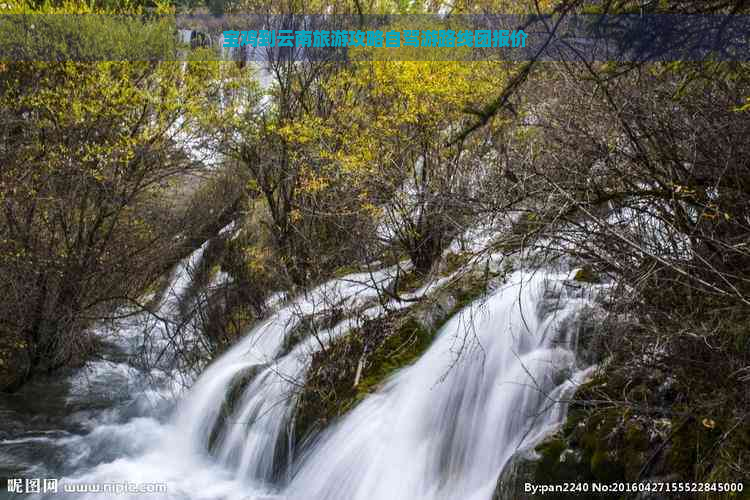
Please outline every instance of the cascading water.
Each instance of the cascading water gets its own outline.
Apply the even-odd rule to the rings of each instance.
[[[136,369],[128,361],[137,355],[150,366],[161,353],[169,350],[164,321],[146,322],[143,314],[123,320],[115,332],[100,327],[95,333],[103,345],[101,359],[91,361],[82,368],[58,376],[33,380],[18,393],[0,397],[0,477],[59,477],[137,452],[161,430],[160,417],[172,408],[171,397],[176,392],[172,379],[165,371],[173,361],[162,355],[163,362],[149,370]],[[166,321],[174,320],[192,280],[192,275],[202,258],[205,244],[177,266],[156,310],[156,315]],[[0,498],[7,493],[2,483]]]
[[[561,406],[553,404],[575,380],[560,384],[560,374],[575,367],[569,328],[560,328],[581,303],[559,296],[561,277],[515,273],[509,284],[488,298],[465,309],[446,324],[431,348],[420,360],[397,375],[377,394],[367,399],[316,443],[308,452],[296,476],[285,492],[288,498],[337,500],[376,499],[488,499],[492,497],[498,473],[514,451],[559,421]],[[558,299],[550,311],[548,301]]]
[[[382,315],[383,307],[378,301],[379,291],[388,286],[391,270],[336,279],[285,305],[251,331],[229,351],[209,365],[167,418],[139,413],[128,419],[98,420],[89,433],[51,437],[66,454],[63,483],[167,483],[167,493],[124,496],[131,499],[322,499],[491,499],[499,471],[517,449],[532,443],[562,420],[565,406],[556,402],[570,392],[584,372],[575,372],[575,314],[586,300],[568,290],[566,276],[552,273],[514,272],[505,285],[453,317],[438,334],[431,348],[414,364],[400,371],[378,392],[365,399],[352,412],[297,451],[289,448],[295,389],[304,379],[311,352],[318,348],[320,338],[301,339],[296,346],[289,345],[289,337],[301,319],[329,307],[358,308],[360,318]],[[350,318],[317,335],[324,340],[346,334],[359,320]],[[99,498],[91,494],[68,493],[48,498]],[[444,280],[413,293],[422,296],[443,284]],[[173,285],[181,296],[188,284],[176,279]],[[109,453],[88,457],[94,449],[109,448]],[[389,302],[388,308],[407,307],[409,302]]]
[[[277,443],[291,412],[294,386],[304,381],[300,378],[306,366],[306,352],[312,347],[310,342],[303,342],[284,356],[277,358],[287,336],[296,326],[300,319],[314,313],[332,302],[349,309],[374,299],[389,280],[387,271],[375,274],[351,275],[324,285],[284,307],[248,334],[245,338],[209,367],[196,384],[177,412],[176,425],[181,429],[192,452],[201,454],[209,448],[209,440],[214,430],[227,394],[235,388],[234,384],[251,370],[258,372],[245,389],[238,405],[239,410],[216,438],[216,448],[219,461],[229,469],[233,469],[238,480],[249,476],[259,481],[270,480],[279,461],[275,459]],[[346,329],[339,325],[338,331]]]

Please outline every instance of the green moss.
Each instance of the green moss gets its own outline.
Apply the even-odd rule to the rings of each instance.
[[[466,253],[453,253],[451,252],[446,255],[444,260],[445,264],[445,272],[448,274],[454,273],[467,264],[471,260],[471,255]]]
[[[209,450],[213,450],[217,443],[218,439],[229,425],[244,425],[234,421],[234,414],[245,390],[249,384],[261,370],[265,368],[265,365],[256,365],[240,372],[233,379],[222,403],[216,422],[209,435],[208,445]]]
[[[419,357],[429,346],[435,333],[425,329],[412,317],[406,317],[397,327],[393,335],[388,336],[382,346],[375,351],[368,362],[367,374],[363,376],[358,385],[355,397],[357,401],[381,385],[387,378],[398,370],[416,361]]]
[[[295,433],[297,441],[326,426],[333,419],[345,413],[381,385],[391,374],[413,362],[429,347],[434,333],[423,328],[414,318],[398,313],[386,318],[380,318],[367,322],[361,330],[339,339],[324,351],[315,354],[305,387],[298,400],[295,418]],[[360,358],[363,362],[361,377],[355,388],[354,383]],[[378,343],[367,355],[363,357],[365,343]]]
[[[418,289],[424,282],[424,277],[415,271],[411,270],[400,275],[398,281],[398,291],[402,293],[405,292],[412,292]]]
[[[584,266],[575,273],[574,279],[575,281],[587,283],[600,283],[601,279],[599,275],[589,266]]]
[[[553,475],[552,472],[559,466],[561,456],[567,447],[566,441],[559,435],[554,435],[540,443],[534,450],[540,455],[539,466],[544,473],[544,475],[549,477]]]
[[[595,402],[602,398],[602,391],[608,390],[607,378],[600,374],[579,388],[561,430],[538,446],[536,450],[540,457],[535,466],[534,476],[538,482],[587,481],[637,481],[642,466],[647,459],[651,444],[648,438],[648,433],[641,422],[633,419],[628,410],[612,406],[599,407]]]
[[[215,263],[215,264],[211,266],[208,273],[209,277],[209,280],[213,280],[221,271],[221,264],[219,263]]]
[[[626,421],[622,441],[625,445],[620,451],[618,455],[620,466],[622,470],[621,477],[630,478],[638,478],[642,467],[648,459],[651,448],[648,438],[648,431],[640,422],[632,420]]]
[[[597,449],[592,453],[590,460],[590,466],[593,476],[598,480],[604,482],[617,481],[621,481],[624,476],[623,466],[614,457],[610,457],[609,453],[603,449]]]
[[[354,265],[348,265],[344,266],[341,266],[335,269],[333,273],[333,278],[341,278],[353,274],[360,272],[359,266]]]
[[[584,416],[581,421],[584,425],[578,425],[575,430],[576,437],[570,441],[577,442],[581,449],[584,461],[590,468],[584,473],[597,480],[604,481],[616,481],[624,479],[624,470],[611,444],[616,437],[618,424],[621,419],[619,412],[609,409]]]
[[[323,351],[314,354],[305,384],[298,396],[294,419],[294,435],[296,443],[328,425],[331,420],[344,413],[356,396],[357,392],[353,384],[358,362],[363,352],[363,345],[361,337],[353,335],[336,340]]]
[[[429,302],[417,305],[410,309],[394,312],[382,317],[366,321],[361,328],[335,340],[326,349],[314,354],[306,383],[299,396],[295,417],[295,438],[298,442],[348,411],[369,394],[375,391],[398,370],[414,362],[429,348],[437,331],[452,315],[486,291],[486,280],[467,275],[456,287],[450,290],[455,306],[429,328],[418,319],[424,308],[431,307]],[[363,367],[356,388],[354,383],[360,361]]]
[[[619,373],[604,370],[578,389],[561,430],[535,448],[540,457],[533,465],[533,474],[536,482],[551,483],[563,481],[637,481],[647,477],[673,477],[683,481],[698,478],[702,481],[737,481],[736,465],[740,456],[747,456],[750,445],[749,430],[738,431],[731,442],[721,442],[725,430],[720,420],[705,416],[690,417],[691,406],[683,403],[673,405],[670,411],[683,417],[669,419],[656,415],[644,415],[637,410],[642,407],[653,406],[656,395],[651,381],[662,377],[657,370],[628,379]],[[714,452],[717,443],[723,443],[723,453],[734,459],[731,463]],[[624,397],[636,405],[630,406],[612,404],[614,397]],[[714,460],[706,460],[714,454]],[[698,498],[714,498],[709,495]]]
[[[523,466],[529,471],[528,480],[538,484],[551,484],[567,482],[575,480],[588,482],[596,480],[591,473],[588,461],[582,459],[581,454],[572,449],[568,440],[561,431],[550,436],[536,446],[535,451],[539,458],[535,461],[527,463]],[[575,496],[583,499],[598,498],[594,495],[581,492]],[[550,498],[569,498],[561,493],[547,495]],[[518,483],[514,489],[514,493],[522,491],[523,485]],[[517,494],[512,497],[506,495],[502,498],[516,498]]]
[[[579,468],[565,471],[567,480],[638,481],[647,478],[668,478],[675,481],[749,481],[746,464],[750,462],[750,427],[745,419],[748,397],[746,381],[739,375],[747,365],[750,342],[747,312],[725,307],[718,299],[684,302],[691,297],[662,291],[658,286],[648,287],[644,301],[655,310],[669,311],[669,320],[654,320],[647,329],[632,323],[605,324],[602,337],[607,343],[602,349],[607,358],[593,380],[578,389],[558,437],[566,443],[565,454],[580,457]],[[560,479],[565,469],[552,467],[553,461],[542,456],[537,465],[538,479],[550,481]],[[580,281],[597,281],[598,277],[589,269],[584,268],[575,278]],[[561,448],[557,443],[544,451],[550,456]],[[581,346],[591,346],[591,340],[583,337]],[[709,494],[696,498],[717,498]],[[689,325],[687,336],[682,328]]]
[[[457,312],[486,293],[488,278],[497,277],[500,273],[467,273],[449,287],[438,292],[449,295],[450,300],[441,301],[451,309],[441,313],[435,321],[424,321],[423,316],[432,312],[436,302],[429,299],[406,310],[397,311],[365,322],[361,328],[335,340],[325,349],[314,354],[306,382],[299,395],[295,415],[295,441],[299,442],[350,410],[368,395],[377,390],[390,377],[399,370],[415,362],[430,346],[438,330]],[[360,361],[363,366],[356,387],[354,383]]]

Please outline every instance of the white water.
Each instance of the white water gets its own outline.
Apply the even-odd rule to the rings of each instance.
[[[196,338],[191,324],[183,325],[177,333],[175,325],[180,322],[181,308],[186,302],[185,297],[191,285],[193,276],[201,262],[207,244],[204,244],[176,266],[153,317],[149,313],[139,314],[120,322],[114,332],[100,331],[100,337],[113,343],[127,356],[139,355],[141,364],[151,367],[150,373],[143,373],[124,360],[101,360],[89,362],[70,379],[71,388],[67,399],[69,403],[84,402],[96,391],[102,393],[120,391],[124,400],[133,395],[143,404],[154,404],[164,397],[171,397],[190,381],[184,380],[168,380],[169,371],[179,365],[180,359],[173,354],[176,346],[180,349],[189,349]]]
[[[536,312],[548,287],[559,283],[547,283],[544,275],[529,277],[517,272],[513,277],[514,281],[482,303],[473,304],[446,324],[435,343],[419,361],[393,378],[382,391],[366,400],[332,430],[309,452],[286,494],[295,499],[359,500],[372,499],[488,499],[492,497],[498,473],[516,449],[561,420],[560,405],[548,412],[550,405],[572,381],[559,387],[555,379],[562,369],[574,367],[574,357],[568,339],[560,336],[560,322],[575,310],[578,301],[561,299],[561,308],[543,318]]]
[[[282,353],[285,339],[300,318],[331,306],[359,308],[362,317],[375,317],[384,311],[377,301],[378,289],[389,284],[391,269],[370,275],[366,273],[335,280],[286,305],[246,335],[244,339],[208,367],[166,420],[157,414],[116,422],[103,419],[87,436],[61,437],[60,441],[79,455],[67,458],[76,471],[63,480],[67,483],[97,482],[168,483],[168,494],[119,496],[132,499],[277,499],[311,500],[491,499],[499,471],[516,449],[534,441],[561,421],[565,406],[553,403],[575,386],[574,325],[570,320],[584,300],[566,295],[565,275],[514,273],[509,284],[457,315],[442,328],[432,346],[415,364],[399,372],[379,392],[367,398],[347,416],[301,450],[289,450],[295,387],[304,381],[310,353],[318,348],[318,339],[308,337],[287,353]],[[256,374],[244,388],[231,416],[222,423],[221,406],[240,377]],[[358,321],[351,318],[320,334],[323,342],[348,332]],[[116,457],[97,462],[84,456],[107,446]],[[181,296],[188,285],[178,274],[172,286]],[[106,498],[89,493],[66,498]],[[405,307],[408,303],[390,303],[388,307]],[[213,452],[207,449],[214,432]],[[569,373],[569,380],[560,379],[560,373]],[[413,295],[430,293],[424,288]]]

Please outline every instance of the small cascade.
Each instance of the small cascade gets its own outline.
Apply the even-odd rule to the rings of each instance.
[[[105,422],[87,435],[59,438],[58,443],[82,456],[93,449],[110,449],[104,459],[71,460],[65,482],[167,483],[169,493],[163,499],[288,500],[491,499],[499,472],[515,451],[534,443],[562,421],[566,410],[563,402],[584,376],[575,359],[576,314],[587,301],[563,274],[542,271],[514,272],[506,284],[454,316],[439,331],[431,347],[418,361],[395,374],[380,390],[365,399],[339,421],[295,450],[292,426],[297,388],[304,383],[312,354],[326,341],[348,333],[366,318],[376,318],[388,310],[407,307],[414,302],[383,301],[382,290],[391,284],[393,268],[371,273],[360,273],[333,280],[287,302],[280,295],[271,301],[276,311],[249,331],[240,342],[205,368],[188,392],[183,392],[169,419],[137,414],[135,418]],[[166,314],[174,310],[190,286],[190,269],[201,260],[201,249],[175,271],[169,293],[158,308]],[[358,313],[308,338],[297,338],[301,321],[335,309]],[[403,297],[418,298],[445,284],[448,277]],[[153,497],[130,495],[129,500]],[[84,498],[71,493],[62,498]]]
[[[152,313],[141,312],[118,322],[113,332],[102,328],[97,334],[103,339],[112,343],[116,352],[115,359],[90,362],[73,377],[73,394],[85,394],[91,387],[106,381],[110,383],[113,376],[117,375],[119,379],[125,378],[130,383],[122,384],[124,390],[132,392],[137,396],[139,390],[153,391],[153,382],[165,382],[170,372],[179,367],[179,359],[174,353],[176,343],[183,349],[189,348],[189,344],[195,339],[196,332],[190,328],[191,323],[182,321],[183,315],[187,307],[187,296],[192,283],[193,276],[200,265],[207,242],[180,262],[173,271],[169,281]],[[128,316],[128,310],[122,310],[122,316]],[[179,333],[175,325],[181,325]],[[150,370],[144,373],[143,366]]]
[[[181,359],[178,353],[189,350],[197,339],[193,324],[189,318],[191,307],[189,293],[194,277],[198,270],[208,243],[206,242],[178,264],[172,273],[168,286],[162,292],[158,304],[151,313],[138,314],[118,325],[119,330],[115,332],[115,339],[127,353],[138,358],[138,364],[148,368],[179,372]]]
[[[180,43],[186,45],[190,45],[194,34],[194,30],[188,29],[178,29],[178,39]]]
[[[380,392],[367,399],[324,435],[307,453],[285,494],[290,499],[348,500],[491,499],[498,473],[514,452],[560,422],[564,406],[555,403],[575,384],[574,333],[567,322],[583,301],[567,297],[562,287],[563,276],[540,274],[514,273],[510,283],[490,296],[485,302],[477,302],[452,318],[443,328],[434,344],[421,359],[395,376]],[[568,373],[570,378],[561,383],[560,376]]]
[[[90,361],[83,367],[51,377],[34,380],[12,397],[0,398],[0,415],[3,421],[0,431],[0,473],[10,477],[58,477],[83,471],[137,452],[163,434],[162,420],[173,408],[176,391],[166,365],[148,370],[133,365],[132,361],[142,356],[150,357],[163,350],[167,342],[168,333],[161,321],[153,321],[150,313],[141,313],[122,319],[114,330],[101,325],[93,331],[102,342],[101,357]],[[201,247],[177,266],[154,314],[162,318],[175,318],[180,312],[180,304],[191,285],[192,270],[200,263],[205,247]],[[120,315],[128,316],[129,310],[123,310]],[[141,352],[144,342],[148,348]]]
[[[366,273],[352,275],[330,282],[291,302],[252,330],[245,338],[209,367],[199,379],[177,412],[177,426],[184,431],[193,452],[202,453],[212,448],[219,461],[229,469],[234,471],[238,479],[249,477],[261,482],[272,481],[285,466],[286,456],[278,457],[277,449],[281,436],[285,436],[293,407],[295,387],[302,383],[310,352],[318,347],[313,339],[303,340],[289,352],[279,357],[284,343],[302,318],[312,315],[334,304],[348,310],[377,299],[378,294],[390,281],[391,272],[380,272],[372,275]],[[347,321],[320,335],[330,338],[350,330],[353,325]],[[217,422],[228,397],[237,401],[231,401],[234,410],[223,423]],[[237,382],[245,384],[238,388]],[[224,425],[217,430],[217,424]],[[234,394],[239,389],[241,394]]]

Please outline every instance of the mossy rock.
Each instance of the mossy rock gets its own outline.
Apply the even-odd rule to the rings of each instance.
[[[750,462],[750,433],[745,416],[748,401],[747,382],[739,375],[746,365],[749,341],[747,312],[724,307],[720,301],[692,302],[689,308],[683,304],[688,298],[660,292],[657,287],[654,300],[648,295],[641,299],[656,316],[648,318],[648,327],[643,326],[643,317],[636,317],[630,310],[622,323],[616,324],[614,314],[607,317],[590,314],[591,320],[578,330],[579,356],[584,355],[589,363],[603,361],[593,380],[578,389],[569,408],[568,415],[558,435],[565,443],[565,453],[573,453],[581,459],[578,467],[563,474],[549,462],[539,461],[540,477],[547,483],[555,480],[640,481],[667,477],[671,481],[723,482],[750,481],[750,475],[742,465]],[[575,277],[578,282],[596,282],[600,280],[592,270],[584,267]],[[550,446],[546,452],[554,456],[560,447]],[[669,311],[669,318],[658,317],[658,311]],[[695,498],[718,498],[705,493]],[[654,305],[655,301],[664,300],[663,304]]]
[[[573,279],[578,282],[596,284],[601,282],[601,278],[598,273],[595,272],[591,266],[584,266],[577,271]]]
[[[290,352],[303,340],[312,335],[334,327],[340,322],[345,319],[345,313],[343,309],[336,307],[337,308],[328,309],[316,314],[305,315],[298,323],[285,334],[281,350],[280,355],[284,355]]]
[[[525,484],[542,485],[560,484],[572,481],[591,481],[592,479],[588,473],[588,465],[580,453],[570,448],[569,444],[562,434],[558,432],[549,436],[535,446],[533,450],[525,449],[520,450],[513,455],[506,464],[498,479],[493,500],[530,500],[539,497],[525,491]],[[570,498],[569,494],[559,493],[547,493],[544,497],[556,499]],[[595,495],[581,492],[576,494],[576,498],[590,499],[599,498]]]
[[[498,478],[496,487],[493,496],[493,500],[529,500],[533,498],[528,492],[526,494],[524,484],[535,482],[535,473],[538,466],[539,456],[528,450],[519,450],[511,457],[504,467]]]
[[[381,317],[368,320],[358,329],[335,340],[324,350],[314,353],[306,383],[299,395],[295,415],[295,441],[297,445],[348,411],[368,395],[376,390],[397,371],[415,362],[430,346],[437,332],[452,316],[472,302],[486,294],[492,274],[488,279],[487,273],[469,272],[450,285],[445,287],[411,308],[392,312]],[[362,364],[361,377],[355,388],[354,382],[360,361]]]
[[[299,396],[295,414],[295,439],[298,443],[326,426],[334,419],[345,413],[370,393],[374,391],[397,370],[415,361],[430,345],[434,332],[425,329],[419,322],[404,311],[399,311],[386,316],[366,321],[362,327],[346,336],[337,339],[324,350],[314,354],[305,386]],[[360,382],[355,387],[354,383],[360,359],[363,363]],[[364,357],[365,345],[368,351]]]
[[[365,394],[371,392],[380,386],[384,381],[398,370],[413,363],[427,350],[433,339],[435,331],[426,328],[414,317],[410,315],[397,321],[392,334],[387,336],[381,346],[374,351],[367,361],[367,371],[360,381],[357,387],[357,399],[361,399]]]
[[[455,253],[451,252],[451,253],[446,254],[443,260],[443,272],[446,274],[450,274],[455,272],[465,266],[470,262],[471,258],[471,254],[467,253]]]
[[[567,417],[559,432],[548,438],[535,448],[537,461],[524,464],[526,478],[533,473],[534,482],[550,484],[567,481],[634,482],[656,478],[667,478],[671,481],[691,481],[698,477],[704,480],[733,481],[728,467],[711,465],[702,471],[698,466],[701,460],[720,440],[726,430],[720,421],[707,417],[690,417],[690,406],[674,404],[669,413],[683,416],[670,418],[657,415],[639,413],[637,408],[649,406],[658,397],[652,383],[665,376],[657,370],[629,379],[603,369],[590,381],[579,388],[569,409]],[[750,439],[743,430],[735,436],[743,450],[750,448]],[[632,401],[634,406],[617,405],[606,401],[616,401],[615,396]],[[642,494],[638,498],[662,498],[657,495]],[[696,498],[713,498],[709,494]],[[735,443],[727,443],[727,447],[734,447]]]
[[[209,435],[208,446],[209,451],[213,451],[219,438],[223,435],[227,425],[229,425],[247,387],[258,374],[268,366],[266,365],[254,365],[243,370],[234,376],[220,408],[217,420]]]

